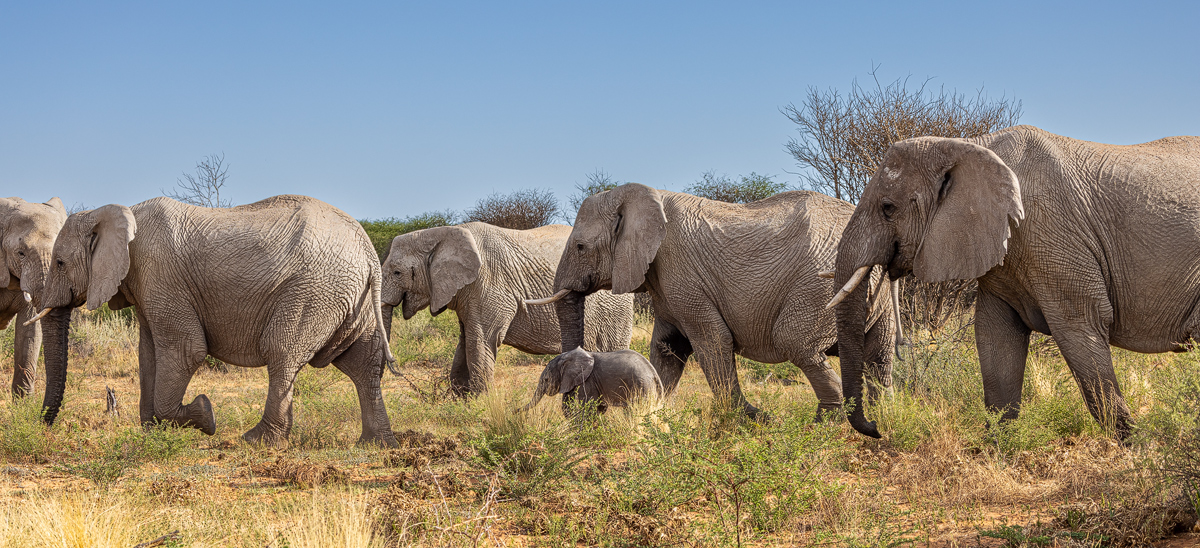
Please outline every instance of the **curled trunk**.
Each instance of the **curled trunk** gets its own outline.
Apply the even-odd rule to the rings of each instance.
[[[584,338],[584,310],[585,296],[582,292],[572,291],[556,302],[556,310],[560,326],[561,340],[561,351],[566,352],[582,346]]]
[[[43,420],[48,426],[53,424],[60,409],[64,395],[68,360],[68,334],[70,325],[71,307],[53,308],[42,321],[42,325],[46,379],[46,389],[43,405]]]

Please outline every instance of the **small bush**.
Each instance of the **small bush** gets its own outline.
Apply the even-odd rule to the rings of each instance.
[[[506,194],[493,194],[476,202],[476,206],[466,211],[466,220],[483,222],[504,228],[523,230],[535,228],[552,223],[560,216],[559,203],[551,191],[542,189],[525,189]]]
[[[620,182],[613,178],[607,172],[598,169],[586,176],[585,182],[575,184],[576,192],[568,198],[571,210],[570,214],[573,218],[575,212],[577,212],[582,203],[586,198],[604,191],[611,190],[621,185],[627,183]]]
[[[26,397],[13,400],[10,404],[4,420],[0,421],[0,450],[7,459],[29,462],[44,462],[51,449],[47,429],[42,419],[42,411],[40,398]]]
[[[764,199],[789,189],[787,184],[774,181],[771,176],[760,175],[753,172],[747,176],[740,176],[738,180],[732,179],[725,175],[718,175],[713,171],[708,171],[703,174],[701,179],[683,190],[684,192],[709,199],[733,203],[748,203]]]

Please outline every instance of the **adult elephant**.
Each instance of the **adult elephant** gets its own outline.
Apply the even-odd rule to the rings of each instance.
[[[384,262],[383,313],[385,320],[391,319],[392,308],[399,305],[406,320],[428,306],[434,316],[447,309],[456,311],[461,333],[450,372],[451,388],[457,394],[477,394],[486,390],[493,380],[496,351],[502,343],[531,354],[557,354],[580,346],[590,351],[606,352],[628,348],[632,332],[633,304],[631,295],[615,296],[604,290],[586,298],[587,327],[579,344],[568,347],[561,345],[558,316],[548,307],[526,307],[525,300],[551,293],[558,260],[572,228],[561,225],[550,225],[528,230],[510,230],[477,221],[458,225],[420,230],[395,237]]]
[[[1009,419],[1018,416],[1030,331],[1053,335],[1094,417],[1125,439],[1133,424],[1113,369],[1109,344],[1140,352],[1182,351],[1200,329],[1200,137],[1173,137],[1139,145],[1117,146],[1074,140],[1024,125],[972,139],[922,137],[894,143],[866,188],[840,242],[835,277],[848,296],[836,309],[845,397],[854,398],[861,393],[863,342],[858,334],[868,316],[862,288],[848,282],[857,270],[883,264],[894,279],[911,273],[924,282],[978,278],[975,331],[987,407]],[[859,432],[878,438],[877,427],[855,408],[850,421]]]
[[[649,356],[669,394],[676,389],[688,358],[694,352],[715,396],[754,417],[759,411],[744,398],[737,376],[734,353],[765,363],[793,362],[804,372],[819,401],[819,412],[840,408],[842,401],[841,383],[825,356],[836,351],[834,315],[823,306],[833,293],[832,281],[817,274],[833,267],[838,237],[854,209],[851,204],[813,192],[791,191],[742,206],[633,184],[628,184],[588,197],[580,206],[576,223],[559,262],[554,284],[564,349],[575,347],[584,332],[583,296],[606,288],[617,294],[645,291],[651,296],[655,318]],[[888,305],[892,287],[875,276],[873,306],[859,336],[866,339],[873,378],[881,388],[890,386],[895,324]]]
[[[248,441],[273,445],[285,442],[292,426],[292,388],[297,372],[307,363],[319,368],[332,363],[354,381],[361,407],[363,427],[360,442],[396,445],[379,387],[383,368],[391,359],[380,310],[380,271],[378,258],[362,226],[344,212],[313,198],[285,195],[238,207],[218,209],[196,207],[160,197],[130,207],[111,205],[70,215],[56,241],[43,306],[98,308],[105,301],[116,310],[134,304],[139,324],[140,416],[143,424],[164,421],[214,434],[216,425],[209,398],[201,393],[188,405],[181,404],[191,378],[207,355],[240,366],[266,366],[270,383],[262,420],[242,437]]]
[[[52,340],[66,335],[65,315],[61,314],[41,320],[33,319],[41,303],[42,289],[57,235],[67,216],[61,200],[55,197],[45,203],[29,203],[19,198],[0,198],[0,329],[4,329],[15,317],[14,340],[14,373],[11,388],[14,397],[23,397],[33,391],[39,353],[42,346],[43,323]],[[65,374],[65,352],[48,352],[46,358],[47,372],[52,382],[56,375]],[[62,395],[47,391],[44,405],[53,404],[55,408]],[[47,412],[42,418],[48,423],[53,423],[55,415]]]

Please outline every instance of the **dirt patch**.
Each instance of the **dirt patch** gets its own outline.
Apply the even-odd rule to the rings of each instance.
[[[419,469],[427,467],[432,464],[443,464],[462,458],[459,452],[460,446],[458,440],[451,438],[442,438],[429,433],[408,430],[395,435],[400,448],[389,451],[384,457],[384,465],[391,467],[398,467],[405,466]]]
[[[347,473],[330,464],[316,464],[305,461],[291,459],[281,456],[271,463],[252,465],[251,470],[253,475],[280,480],[287,484],[291,484],[303,488],[309,488],[322,485],[347,483],[348,479]]]

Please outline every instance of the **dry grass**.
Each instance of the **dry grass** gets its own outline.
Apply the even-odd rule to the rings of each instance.
[[[605,546],[694,545],[965,546],[1134,545],[1186,530],[1197,518],[1187,503],[1188,453],[1176,450],[1196,443],[1200,356],[1115,354],[1120,380],[1141,427],[1129,448],[1113,442],[1090,418],[1053,342],[1036,341],[1027,372],[1022,417],[1004,426],[986,412],[970,330],[912,334],[915,344],[897,368],[897,393],[869,409],[885,438],[868,441],[842,424],[811,425],[816,402],[806,384],[784,385],[773,379],[789,370],[743,361],[746,393],[774,417],[766,425],[749,424],[713,405],[700,369],[690,365],[676,393],[660,405],[645,402],[592,419],[567,420],[553,399],[519,415],[546,360],[502,348],[494,390],[474,401],[453,400],[445,391],[444,375],[452,357],[458,327],[452,314],[395,321],[394,337],[404,376],[384,376],[385,399],[402,447],[389,451],[354,447],[361,426],[352,383],[333,368],[304,369],[296,383],[295,424],[288,450],[247,447],[238,437],[260,418],[267,384],[263,369],[200,370],[186,395],[209,394],[217,413],[218,434],[210,438],[191,430],[143,430],[137,425],[136,327],[119,314],[93,313],[76,321],[66,401],[58,424],[47,430],[37,418],[39,399],[0,398],[0,546],[130,546],[179,530],[172,546]],[[120,416],[105,415],[104,387],[114,387],[124,411]],[[650,331],[644,319],[635,331],[634,349],[645,350]],[[11,348],[0,345],[0,377],[11,373]]]

